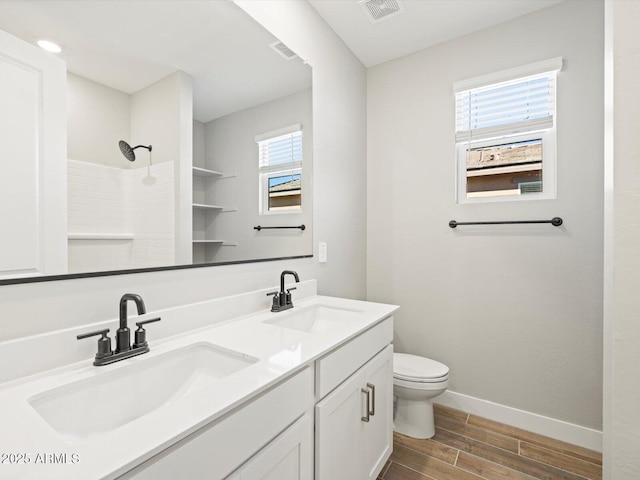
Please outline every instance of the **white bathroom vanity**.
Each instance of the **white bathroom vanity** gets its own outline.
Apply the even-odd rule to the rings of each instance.
[[[0,438],[0,451],[20,455],[0,465],[0,478],[167,479],[254,479],[295,480],[375,479],[391,454],[393,393],[392,366],[393,313],[396,306],[316,295],[316,281],[301,282],[294,308],[280,313],[270,313],[264,290],[150,313],[163,319],[148,328],[149,353],[97,368],[86,354],[96,348],[94,340],[75,341],[75,335],[93,327],[108,328],[116,321],[34,337],[31,346],[54,352],[73,344],[83,360],[10,381],[0,385],[0,421],[6,434]],[[37,453],[55,454],[47,463]],[[26,338],[20,348],[29,348]]]

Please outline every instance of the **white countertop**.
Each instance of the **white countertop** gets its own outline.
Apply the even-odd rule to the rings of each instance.
[[[151,352],[106,366],[94,367],[88,359],[0,386],[0,479],[113,479],[270,387],[392,314],[397,306],[320,296],[313,296],[296,302],[293,309],[278,313],[262,311],[157,341],[148,333]],[[131,366],[179,349],[202,343],[208,343],[255,357],[258,361],[231,375],[216,382],[208,395],[195,395],[173,401],[116,429],[75,442],[59,435],[29,404],[30,399],[49,390]],[[310,333],[268,324],[263,321],[288,316],[314,304],[359,311],[347,322],[332,322],[330,326],[321,325]],[[24,463],[15,463],[21,457]]]

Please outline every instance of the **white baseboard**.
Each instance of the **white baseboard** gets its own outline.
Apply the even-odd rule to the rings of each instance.
[[[433,400],[436,403],[502,423],[589,449],[602,452],[602,432],[537,414],[499,404],[451,391],[447,391]]]

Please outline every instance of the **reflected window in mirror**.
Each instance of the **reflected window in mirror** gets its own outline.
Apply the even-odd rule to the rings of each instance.
[[[299,213],[302,208],[302,173],[303,153],[302,126],[298,124],[256,136],[256,141],[258,145],[259,181],[260,196],[259,211],[261,215],[280,213]]]
[[[456,102],[456,147],[458,203],[543,199],[555,199],[556,75],[562,64],[559,58],[457,83],[454,87]]]

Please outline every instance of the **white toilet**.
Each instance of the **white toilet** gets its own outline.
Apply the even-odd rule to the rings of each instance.
[[[394,353],[393,375],[394,379],[394,431],[415,438],[424,439],[433,437],[435,433],[433,408],[432,399],[441,394],[449,387],[449,368],[441,363],[424,357],[401,353]]]

